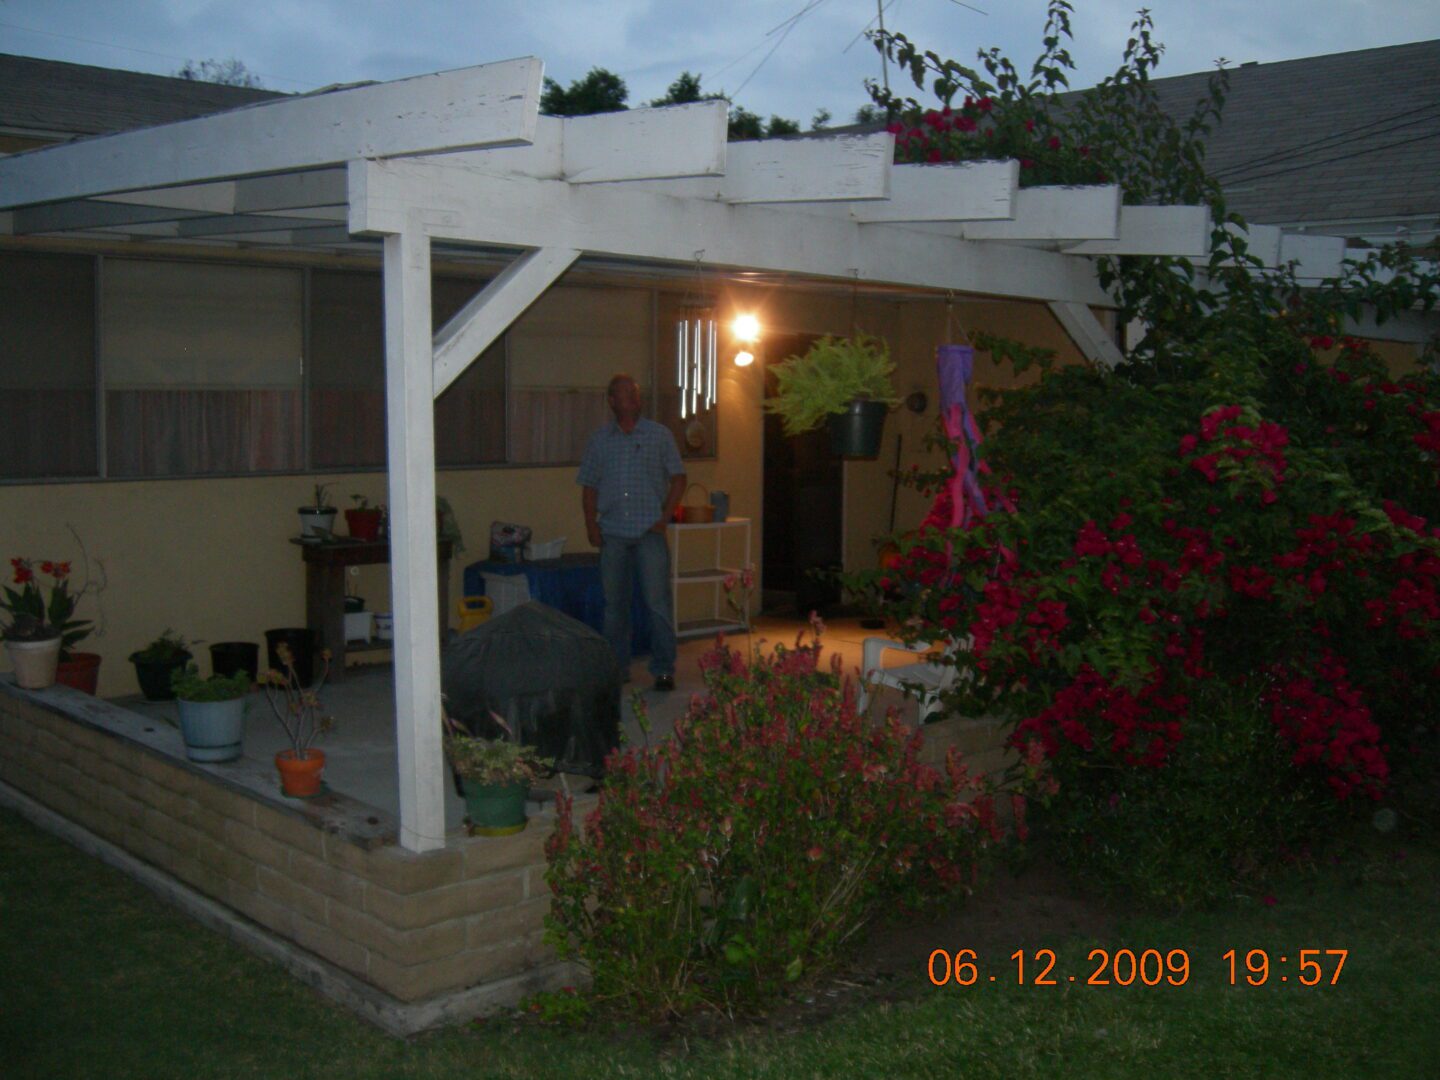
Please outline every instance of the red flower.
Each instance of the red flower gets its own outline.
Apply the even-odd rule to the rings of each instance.
[[[1059,150],[1061,145],[1060,137],[1052,135],[1049,139],[1047,144],[1051,150]]]
[[[983,112],[989,112],[993,107],[993,102],[987,95],[979,99],[975,104],[978,109]]]

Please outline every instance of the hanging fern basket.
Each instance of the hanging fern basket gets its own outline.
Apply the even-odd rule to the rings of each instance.
[[[845,412],[831,414],[827,421],[832,453],[844,457],[875,458],[879,453],[888,404],[884,401],[858,399],[852,401]]]

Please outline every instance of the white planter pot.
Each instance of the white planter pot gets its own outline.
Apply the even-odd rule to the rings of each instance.
[[[181,732],[186,746],[187,756],[192,760],[206,762],[223,762],[238,759],[242,753],[244,720],[247,704],[246,697],[216,702],[196,702],[181,700],[177,702]]]
[[[56,637],[41,641],[8,641],[4,643],[14,671],[17,685],[25,689],[45,689],[54,684],[62,640]]]
[[[310,508],[300,508],[299,512],[302,530],[300,536],[327,539],[333,534],[334,523],[337,511],[335,507],[326,507],[322,509]]]

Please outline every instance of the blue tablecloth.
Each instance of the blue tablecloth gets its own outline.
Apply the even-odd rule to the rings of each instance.
[[[564,555],[558,559],[519,563],[509,563],[487,560],[470,564],[464,571],[465,596],[485,595],[483,574],[511,575],[524,574],[527,580],[530,598],[557,609],[603,633],[604,597],[600,578],[598,553]],[[650,636],[648,612],[637,579],[632,595],[631,618],[633,655],[644,655],[650,652]]]

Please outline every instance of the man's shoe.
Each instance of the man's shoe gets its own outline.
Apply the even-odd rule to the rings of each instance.
[[[666,674],[655,677],[654,688],[657,691],[673,691],[675,688],[675,683],[673,675]]]

